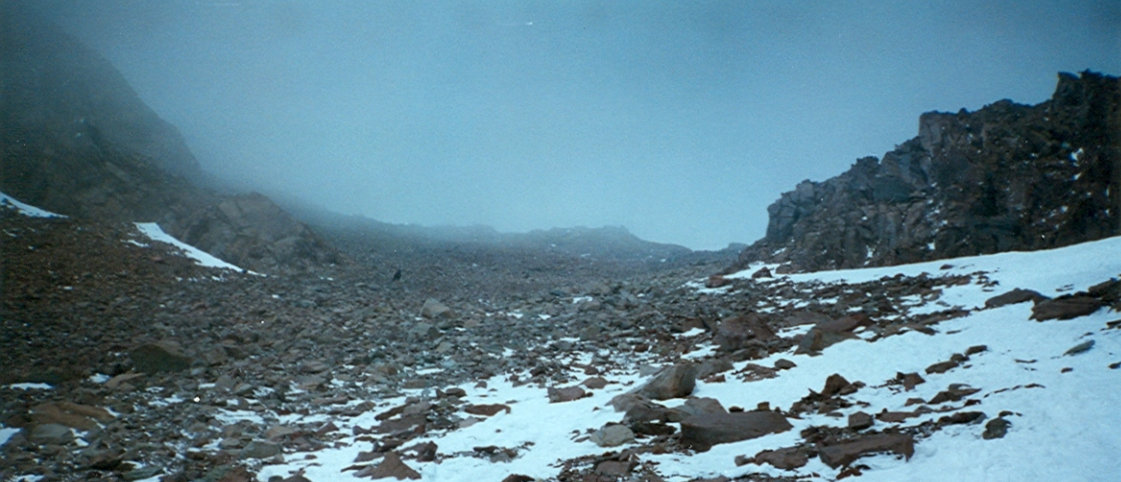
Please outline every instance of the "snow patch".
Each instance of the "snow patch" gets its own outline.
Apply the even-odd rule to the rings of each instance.
[[[24,203],[0,191],[0,206],[7,207],[14,209],[20,214],[28,217],[49,218],[66,218],[66,216],[55,213]]]

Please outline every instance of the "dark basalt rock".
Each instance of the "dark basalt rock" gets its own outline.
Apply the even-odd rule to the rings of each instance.
[[[754,261],[787,263],[786,270],[813,270],[885,265],[1004,251],[1045,249],[1121,234],[1121,84],[1119,78],[1086,71],[1079,76],[1062,72],[1052,99],[1032,107],[1003,99],[974,112],[931,112],[920,115],[918,135],[881,157],[861,157],[847,172],[823,182],[804,181],[767,208],[770,217],[765,237],[748,247],[729,271],[741,269]]]

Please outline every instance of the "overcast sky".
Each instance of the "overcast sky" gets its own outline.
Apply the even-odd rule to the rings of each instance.
[[[492,225],[503,232],[578,225],[623,225],[642,238],[706,249],[759,239],[766,229],[766,206],[803,179],[821,181],[845,171],[859,156],[880,155],[915,135],[922,111],[976,109],[1002,98],[1035,105],[1051,96],[1058,71],[1092,70],[1121,75],[1121,1],[776,1],[676,2],[495,1],[461,2],[377,1],[42,1],[65,27],[112,61],[150,107],[180,130],[205,170],[269,193],[285,192],[336,211],[395,223]]]

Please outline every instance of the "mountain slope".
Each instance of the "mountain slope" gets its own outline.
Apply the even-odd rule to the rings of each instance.
[[[208,179],[176,130],[147,107],[110,63],[46,21],[23,12],[17,4],[0,5],[0,137],[0,189],[21,200],[64,214],[105,220],[158,222],[172,234],[202,247],[231,262],[260,271],[299,268],[339,261],[338,255],[305,226],[291,218],[268,199],[258,195],[222,196],[197,186]]]
[[[744,251],[734,269],[759,259],[787,263],[786,269],[809,270],[885,265],[1008,250],[1049,248],[1121,234],[1121,81],[1114,77],[1084,71],[1079,77],[1062,73],[1052,99],[1032,107],[1002,100],[975,112],[925,113],[919,119],[919,135],[878,159],[871,157],[861,158],[847,172],[823,182],[804,181],[767,208],[770,216],[766,236]]]

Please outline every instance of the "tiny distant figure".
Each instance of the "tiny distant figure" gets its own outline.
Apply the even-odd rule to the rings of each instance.
[[[393,275],[392,277],[392,281],[397,281],[401,279],[402,273],[401,269],[397,269]]]

